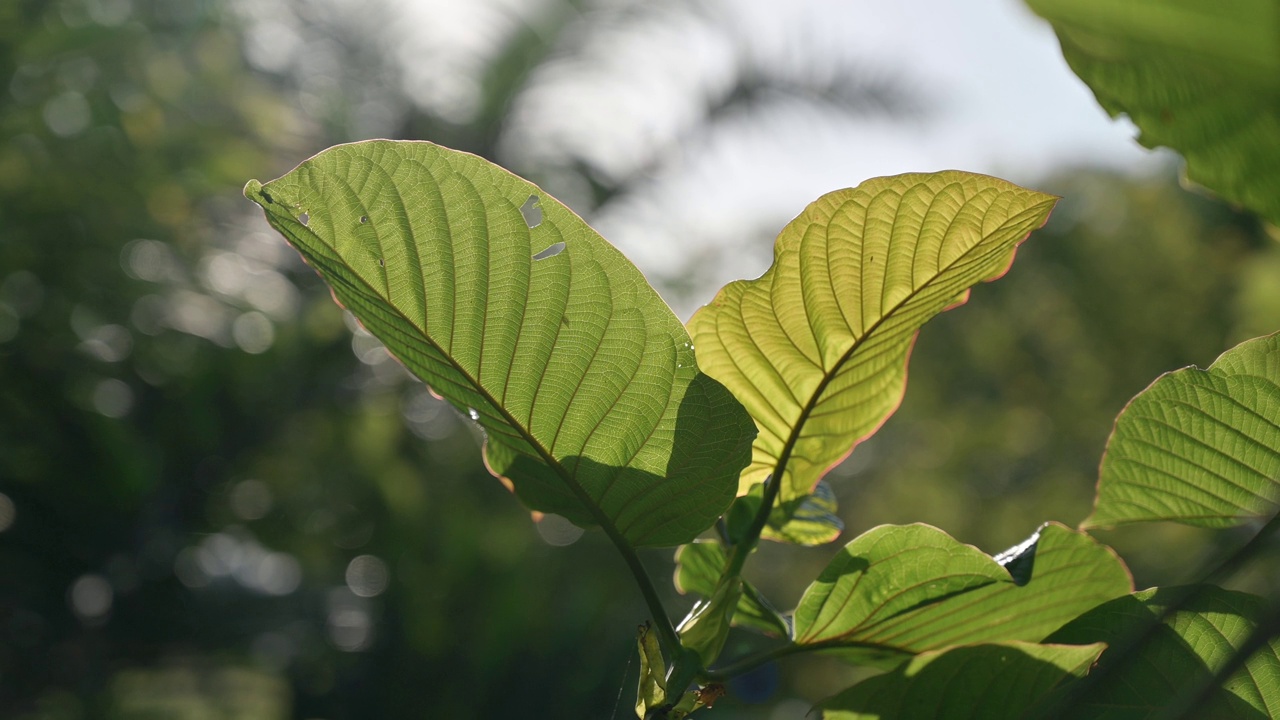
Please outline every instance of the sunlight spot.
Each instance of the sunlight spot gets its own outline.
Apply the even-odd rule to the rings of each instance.
[[[571,545],[581,538],[584,533],[583,529],[575,525],[562,516],[547,513],[535,525],[537,531],[540,536],[547,544],[559,547]]]
[[[95,410],[106,417],[113,418],[120,418],[126,415],[132,408],[134,401],[134,394],[130,386],[118,379],[111,378],[103,380],[96,385],[92,395],[92,403]]]
[[[113,601],[113,590],[106,578],[96,574],[85,574],[76,580],[69,589],[68,601],[75,615],[85,624],[95,624],[104,619],[111,609]]]
[[[389,572],[386,563],[374,555],[360,555],[350,561],[347,567],[345,575],[346,584],[354,594],[360,597],[374,597],[384,592],[389,585]]]
[[[16,516],[16,509],[14,503],[7,495],[0,493],[0,532],[4,532],[12,526]]]

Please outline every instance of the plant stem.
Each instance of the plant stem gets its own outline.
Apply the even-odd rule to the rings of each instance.
[[[861,643],[836,640],[805,644],[791,643],[759,651],[742,657],[719,669],[706,671],[699,677],[709,682],[725,682],[770,662],[795,654],[842,648],[857,648],[862,647],[884,652],[886,647],[872,643]]]
[[[608,524],[603,527],[623,558],[634,577],[648,607],[663,650],[670,663],[677,663],[681,656],[681,647],[678,635],[649,575],[643,566],[634,548],[629,544]]]

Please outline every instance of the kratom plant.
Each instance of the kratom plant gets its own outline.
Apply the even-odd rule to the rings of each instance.
[[[1280,334],[1244,342],[1204,370],[1188,368],[1165,375],[1136,397],[1118,418],[1103,459],[1094,512],[1076,529],[1049,521],[1027,541],[994,558],[927,525],[881,526],[861,532],[839,551],[790,612],[781,612],[741,575],[761,539],[810,547],[833,542],[843,530],[825,474],[889,417],[904,397],[908,354],[917,332],[932,316],[966,301],[971,287],[1009,270],[1018,245],[1047,220],[1056,198],[986,176],[953,171],[875,179],[820,197],[780,232],[771,268],[758,280],[731,282],[683,326],[633,265],[570,210],[534,185],[480,158],[424,142],[369,141],[327,149],[274,182],[249,181],[244,193],[332,287],[334,296],[414,374],[484,429],[487,466],[532,510],[603,530],[632,571],[651,614],[637,634],[640,674],[635,710],[641,718],[682,718],[714,703],[729,680],[784,656],[817,651],[882,671],[820,704],[823,718],[910,718],[975,717],[1275,717],[1280,715],[1280,611],[1265,599],[1215,586],[1254,554],[1275,527],[1280,473]],[[1097,527],[1169,520],[1211,528],[1265,522],[1256,536],[1194,586],[1135,591],[1121,558],[1088,534]],[[1171,65],[1143,49],[1141,83],[1125,80],[1126,44],[1104,34],[1106,23],[1071,3],[1074,14],[1059,28],[1068,58],[1111,110],[1130,112],[1154,143],[1179,143],[1182,111],[1160,106],[1160,78]],[[1274,218],[1276,164],[1231,167],[1232,156],[1188,150],[1193,176]],[[680,624],[674,623],[635,553],[645,546],[676,546],[677,587],[702,598]],[[721,657],[732,625],[773,638],[765,650],[743,657]],[[1214,78],[1173,74],[1171,98],[1184,100],[1208,89]],[[1068,4],[1037,0],[1031,4],[1048,17]],[[1147,116],[1170,125],[1168,140],[1147,127]],[[1141,91],[1139,100],[1108,99],[1104,92]]]

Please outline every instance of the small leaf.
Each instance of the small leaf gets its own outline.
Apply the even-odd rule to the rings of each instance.
[[[1068,621],[1103,602],[1133,591],[1128,571],[1112,551],[1086,535],[1050,523],[1038,533],[1029,581],[1019,583],[994,559],[928,526],[881,526],[852,541],[806,592],[795,615],[796,642],[838,649],[841,658],[854,663],[885,665],[895,657],[962,644],[1016,641],[1037,642]]]
[[[727,637],[736,609],[743,594],[741,580],[736,578],[731,581],[722,578],[707,598],[699,601],[677,628],[682,646],[697,653],[703,667],[711,665],[719,656]]]
[[[843,521],[836,515],[837,505],[833,490],[825,480],[820,480],[810,494],[775,505],[761,534],[764,539],[806,546],[815,546],[832,542],[837,539],[844,528]],[[743,539],[762,502],[764,483],[751,487],[748,493],[738,498],[731,507],[727,517],[729,535],[736,542]]]
[[[773,265],[760,279],[730,283],[689,322],[702,369],[728,387],[745,404],[760,431],[753,446],[752,464],[740,475],[739,495],[772,475],[781,481],[779,500],[784,503],[809,494],[822,475],[879,426],[900,404],[905,389],[907,357],[917,331],[930,317],[965,300],[971,285],[1001,276],[1010,265],[1017,245],[1046,219],[1056,199],[987,176],[951,171],[874,179],[821,197],[784,228],[776,241]]]
[[[888,673],[865,680],[821,704],[823,720],[949,720],[953,718],[981,718],[985,720],[1014,720],[1031,716],[1026,714],[1055,689],[1083,675],[1106,646],[1100,643],[1080,646],[1011,643],[972,645],[922,653]]]
[[[561,515],[581,526],[601,525],[631,545],[672,545],[689,541],[716,520],[733,498],[738,470],[746,464],[753,428],[748,415],[722,386],[698,371],[688,334],[636,268],[572,212],[532,184],[480,158],[423,142],[372,141],[332,147],[264,186],[251,180],[244,192],[331,286],[335,295],[407,368],[484,427],[486,463],[534,510]],[[542,250],[562,245],[560,252],[543,256]]]
[[[640,672],[637,696],[636,712],[638,717],[643,718],[649,709],[662,706],[666,701],[666,669],[659,642],[649,623],[639,626],[637,638],[638,652],[640,660]]]
[[[1191,696],[1211,682],[1216,672],[1234,655],[1268,612],[1268,602],[1260,597],[1210,586],[1151,589],[1113,600],[1079,617],[1050,636],[1045,642],[1074,643],[1106,642],[1109,647],[1075,698],[1068,695],[1069,708],[1059,708],[1065,718],[1116,717],[1115,708],[1125,708],[1125,717],[1153,717],[1162,709],[1183,709]],[[1280,640],[1270,640],[1209,697],[1208,704],[1189,717],[1206,718],[1280,717]],[[1179,608],[1160,620],[1173,607]],[[1153,633],[1152,623],[1160,623]]]
[[[727,554],[718,541],[699,541],[682,547],[676,552],[675,588],[682,593],[695,593],[704,597],[712,597],[727,563]],[[732,622],[737,626],[749,627],[774,636],[788,637],[790,633],[789,625],[781,615],[749,582],[743,581],[743,592],[738,601]]]
[[[1204,527],[1227,527],[1275,514],[1280,493],[1280,333],[1246,342],[1221,355],[1206,371],[1192,367],[1165,374],[1131,401],[1118,417],[1102,461],[1095,509],[1082,527],[1095,527],[1156,520],[1171,520]]]
[[[1138,140],[1146,147],[1169,146],[1186,157],[1188,177],[1234,202],[1247,207],[1280,224],[1280,4],[1270,0],[1236,0],[1224,3],[1196,3],[1179,0],[1127,0],[1121,4],[1107,0],[1027,0],[1032,9],[1053,24],[1067,62],[1112,116],[1126,114],[1141,131]]]

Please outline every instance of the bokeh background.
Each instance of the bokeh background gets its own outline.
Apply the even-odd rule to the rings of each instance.
[[[926,521],[992,553],[1022,540],[1046,519],[1075,524],[1088,512],[1099,457],[1116,412],[1162,371],[1208,362],[1237,342],[1280,328],[1280,246],[1255,219],[1178,185],[1176,158],[1138,149],[1127,126],[1107,120],[1061,61],[1051,32],[1011,0],[972,6],[919,0],[888,8],[833,2],[574,0],[0,0],[0,717],[34,719],[627,718],[635,695],[634,628],[647,615],[629,575],[604,538],[551,519],[539,524],[481,467],[478,432],[414,380],[334,304],[325,288],[239,194],[247,178],[272,179],[329,144],[373,137],[425,139],[484,155],[540,183],[615,240],[685,318],[724,282],[764,271],[776,231],[818,194],[880,174],[951,167],[990,172],[1064,197],[1048,226],[1025,245],[1011,273],[927,326],[915,348],[906,402],[886,426],[833,473],[848,538],[878,523]],[[856,677],[851,669],[821,658],[798,658],[739,681],[709,717],[790,720]],[[1130,562],[1139,586],[1180,581],[1230,537],[1159,527],[1106,535]],[[835,550],[765,546],[747,574],[787,608]],[[677,613],[692,604],[669,589],[670,552],[642,555]],[[752,643],[735,634],[729,652]]]

